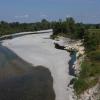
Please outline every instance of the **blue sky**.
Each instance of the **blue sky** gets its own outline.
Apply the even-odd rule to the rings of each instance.
[[[67,17],[74,17],[76,21],[80,22],[89,23],[100,23],[100,0],[0,0],[0,20],[4,20],[10,22],[16,21],[23,22],[34,22],[39,21],[44,18],[48,19],[49,20],[58,20],[59,18],[63,19]]]

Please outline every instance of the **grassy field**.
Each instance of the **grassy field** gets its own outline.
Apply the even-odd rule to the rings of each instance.
[[[94,33],[100,33],[100,29],[88,29],[89,32]]]
[[[100,29],[90,29],[88,30],[90,34],[94,34],[95,36],[99,41],[100,43]]]

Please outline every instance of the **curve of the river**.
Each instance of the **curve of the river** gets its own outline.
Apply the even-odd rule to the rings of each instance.
[[[53,40],[49,38],[52,33],[47,33],[43,34],[33,34],[19,37],[11,39],[12,40],[4,40],[2,44],[10,49],[23,59],[28,62],[34,65],[35,66],[39,65],[46,66],[51,72],[53,79],[53,85],[56,96],[56,100],[72,100],[72,93],[70,89],[68,89],[68,85],[70,81],[72,78],[73,77],[69,75],[69,65],[68,63],[70,59],[70,57],[69,53],[63,50],[59,50],[54,47],[54,40]]]

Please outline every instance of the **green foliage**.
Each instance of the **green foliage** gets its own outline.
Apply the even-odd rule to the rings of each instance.
[[[74,84],[74,88],[77,95],[81,94],[82,93],[87,89],[92,87],[92,86],[96,85],[97,81],[98,82],[100,78],[100,64],[97,60],[96,58],[94,61],[94,59],[96,56],[96,54],[94,58],[94,55],[91,56],[91,52],[89,55],[89,58],[83,62],[81,66],[81,70],[79,74],[78,79],[75,80]],[[94,54],[96,53],[94,52],[93,52]],[[91,60],[92,58],[92,62]]]
[[[86,30],[83,24],[76,24],[76,38],[83,39],[85,34]]]
[[[87,56],[93,61],[98,61],[99,63],[100,59],[100,50],[98,50],[94,51],[88,52]]]
[[[87,30],[91,33],[98,33],[99,34],[100,33],[100,29],[93,28],[95,29],[89,29]]]
[[[66,32],[70,33],[74,33],[75,31],[75,22],[73,18],[71,17],[70,17],[66,19],[67,27],[66,27],[68,31]]]
[[[81,69],[80,76],[81,78],[85,78],[94,77],[98,75],[99,74],[100,76],[100,64],[98,63],[86,61],[82,63],[84,64],[81,65]]]
[[[55,35],[51,35],[50,38],[53,39],[57,38],[57,36]]]
[[[41,20],[41,22],[31,23],[19,23],[17,22],[9,23],[2,21],[0,23],[0,36],[14,33],[26,31],[32,31],[43,30],[52,28],[54,30],[54,34],[52,35],[58,35],[59,33],[64,35],[65,36],[69,36],[70,38],[79,39],[83,39],[85,35],[87,28],[88,30],[88,32],[91,33],[99,33],[95,35],[97,39],[99,42],[100,44],[100,38],[99,40],[100,35],[99,32],[100,34],[100,29],[97,28],[100,28],[100,25],[98,24],[87,24],[79,23],[75,23],[75,20],[71,17],[68,18],[66,18],[66,20],[59,19],[58,21],[53,21],[49,22],[49,21],[45,19]],[[94,29],[89,29],[89,28],[93,28]],[[88,39],[90,37],[89,35]],[[90,40],[92,38],[91,36]],[[93,48],[92,46],[91,48]],[[94,40],[93,41],[94,43]]]
[[[80,78],[79,79],[75,79],[74,84],[74,88],[77,95],[81,94],[88,86],[88,85],[85,80],[84,80]]]
[[[84,38],[85,30],[86,32],[85,27],[86,26],[81,23],[75,23],[74,19],[71,17],[67,18],[65,19],[67,20],[62,20],[64,21],[60,20],[56,22],[54,22],[52,23],[54,32],[53,36],[54,35],[59,35],[59,33],[64,35],[65,36],[76,39],[83,39]]]
[[[60,33],[64,34],[62,33],[66,34],[70,33],[74,33],[75,29],[75,23],[74,19],[70,17],[71,18],[66,18],[66,20],[62,21],[60,18],[59,21],[55,22],[52,23],[52,26],[54,27],[52,27],[54,31],[54,36],[55,34],[58,35]]]
[[[97,39],[97,43],[100,44],[100,29],[88,29],[89,34],[94,34],[95,38]]]
[[[86,89],[90,88],[95,85],[96,85],[97,81],[98,82],[100,74],[100,62],[99,64],[95,63],[93,63],[85,61],[85,63],[84,61],[81,67],[81,71],[79,76],[78,79],[75,80],[74,85],[75,92],[78,96],[79,95],[85,91]]]
[[[31,23],[19,23],[17,22],[9,23],[2,21],[0,23],[0,36],[5,35],[16,33],[20,32],[29,31],[34,31],[41,30],[50,29],[51,27],[51,23],[45,19],[44,18],[41,22]]]
[[[95,50],[96,50],[99,44],[99,38],[96,37],[98,36],[94,33],[91,33],[87,32],[84,37],[84,44],[87,50],[89,51],[92,50],[90,51]]]

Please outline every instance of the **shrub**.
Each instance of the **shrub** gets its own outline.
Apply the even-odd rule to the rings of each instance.
[[[96,51],[89,52],[87,56],[92,60],[99,61],[100,61],[100,50],[96,50]]]
[[[81,66],[81,70],[79,75],[78,78],[79,79],[75,79],[74,84],[74,88],[77,95],[81,94],[82,93],[87,89],[92,87],[96,85],[100,77],[100,63],[85,61],[84,61]]]
[[[79,79],[81,78],[77,79],[76,79],[74,83],[74,88],[77,95],[81,94],[84,90],[85,91],[88,86],[88,85],[84,79]]]
[[[91,62],[85,62],[87,61],[83,62],[83,64],[81,66],[80,77],[83,78],[93,77],[99,74],[100,74],[100,64],[99,63]]]

